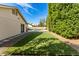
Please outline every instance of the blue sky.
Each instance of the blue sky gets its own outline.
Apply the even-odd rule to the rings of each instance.
[[[30,23],[37,24],[39,23],[40,19],[43,19],[47,17],[48,11],[48,4],[46,3],[28,3],[30,4],[24,3],[9,3],[4,5],[14,6],[18,8],[26,20],[26,21]]]

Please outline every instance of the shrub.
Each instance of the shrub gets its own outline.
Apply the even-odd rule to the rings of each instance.
[[[54,3],[49,3],[48,6],[48,13],[47,22],[47,26],[48,30],[52,31],[61,35],[67,38],[69,38],[78,37],[79,35],[79,4],[67,3],[56,3],[58,4]]]

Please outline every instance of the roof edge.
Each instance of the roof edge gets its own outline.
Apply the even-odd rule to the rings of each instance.
[[[27,22],[22,14],[17,7],[13,6],[11,6],[0,4],[2,6],[6,6],[2,8],[8,7],[13,9],[17,9],[19,13],[23,19],[26,24],[27,24]]]

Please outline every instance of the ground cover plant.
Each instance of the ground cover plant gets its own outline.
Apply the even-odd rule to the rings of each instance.
[[[59,39],[54,38],[54,36],[51,36],[53,35],[47,32],[41,33],[43,32],[32,32],[22,40],[15,44],[11,47],[8,48],[5,53],[7,55],[27,55],[40,56],[46,56],[51,55],[49,56],[63,55],[79,55],[79,53],[75,50],[69,46],[58,40]]]

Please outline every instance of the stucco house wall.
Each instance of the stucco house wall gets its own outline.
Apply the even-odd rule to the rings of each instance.
[[[13,15],[12,12],[12,8],[6,8],[0,7],[0,40],[13,36],[21,33],[21,23],[25,24],[25,23],[22,18],[21,18],[19,14],[17,15]],[[25,28],[25,30],[26,30],[26,29]]]
[[[20,24],[24,24],[25,26],[24,25],[25,29],[24,27],[24,32],[26,32],[27,25],[22,18],[20,14],[18,14],[18,17]]]

